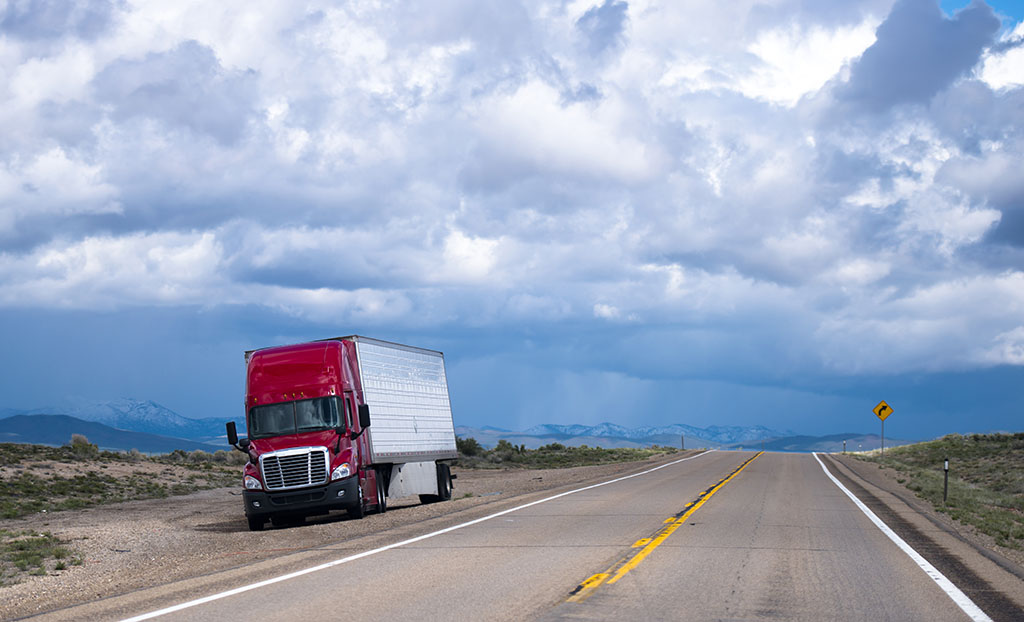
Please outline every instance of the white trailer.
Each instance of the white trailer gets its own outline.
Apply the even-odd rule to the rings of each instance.
[[[450,493],[450,472],[447,466],[436,461],[457,458],[456,440],[443,356],[441,352],[359,336],[349,336],[337,339],[354,341],[364,401],[369,408],[371,424],[367,431],[371,453],[370,461],[385,473],[388,498],[395,498],[418,494],[429,500],[448,497]]]

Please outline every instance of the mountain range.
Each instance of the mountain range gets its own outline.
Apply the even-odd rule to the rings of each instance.
[[[226,448],[225,424],[230,418],[190,419],[154,402],[123,398],[106,402],[80,401],[67,406],[29,409],[0,409],[0,442],[59,444],[69,442],[71,432],[83,433],[103,448],[127,450],[133,448],[148,452],[201,448],[206,450]],[[789,430],[777,430],[761,426],[711,426],[704,428],[682,424],[630,428],[607,422],[591,426],[576,424],[541,424],[519,432],[490,426],[479,428],[458,426],[455,433],[461,437],[472,437],[486,447],[492,447],[501,439],[531,448],[557,442],[572,446],[587,445],[597,447],[645,447],[653,445],[720,448],[759,447],[781,451],[840,451],[845,439],[850,450],[878,448],[880,440],[877,436],[850,433],[817,437],[799,435]],[[239,430],[245,430],[244,418],[233,417]],[[887,438],[886,446],[891,446],[910,442]],[[85,422],[101,426],[97,428],[82,427]]]
[[[682,424],[675,424],[664,426],[645,426],[630,428],[606,422],[594,426],[542,424],[524,430],[521,434],[533,436],[554,436],[577,437],[581,436],[610,437],[642,441],[655,438],[673,437],[678,441],[681,436],[724,444],[758,441],[765,439],[796,435],[791,430],[780,431],[760,426],[713,426],[703,428]]]
[[[17,415],[0,419],[0,442],[59,446],[68,444],[73,434],[81,434],[101,449],[126,451],[136,449],[144,453],[168,453],[178,449],[189,451],[200,449],[209,452],[231,449],[226,443],[211,444],[193,440],[162,436],[141,432],[116,429],[97,422],[83,420],[65,415],[37,415]]]
[[[231,417],[194,419],[185,417],[153,401],[122,398],[105,402],[79,401],[63,406],[54,406],[30,409],[0,409],[0,419],[21,415],[63,415],[86,421],[99,423],[114,429],[221,444],[226,443],[225,424]],[[245,429],[244,418],[233,417],[240,429]]]

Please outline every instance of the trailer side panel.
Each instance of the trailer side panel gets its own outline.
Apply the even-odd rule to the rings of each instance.
[[[373,462],[380,463],[448,459],[457,457],[454,428],[446,377],[443,355],[438,352],[361,337],[351,337],[356,343],[364,399],[370,409],[371,425],[368,430]]]

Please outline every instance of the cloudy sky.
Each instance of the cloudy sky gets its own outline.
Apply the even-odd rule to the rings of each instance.
[[[895,408],[886,436],[916,439],[955,431],[1024,430],[1024,10],[1019,2],[896,0],[681,2],[622,1],[306,2],[78,2],[73,11],[51,0],[0,0],[0,407],[31,408],[71,400],[152,399],[192,418],[236,415],[243,406],[243,349],[355,333],[444,350],[457,423],[521,429],[539,423],[765,425],[808,433],[878,430],[871,408],[883,397]]]

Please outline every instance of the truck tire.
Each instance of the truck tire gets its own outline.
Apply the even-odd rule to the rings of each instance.
[[[262,518],[252,517],[247,517],[248,525],[250,531],[262,531],[264,527],[264,521]]]
[[[353,519],[361,519],[365,516],[366,506],[365,500],[363,496],[363,490],[361,484],[358,488],[358,500],[356,505],[347,509],[347,514]]]
[[[450,466],[447,464],[438,464],[437,470],[438,472],[438,500],[443,501],[449,500],[451,498],[453,486],[450,471]]]
[[[384,480],[384,475],[382,470],[376,470],[377,494],[377,513],[382,514],[386,512],[387,505],[386,494],[386,488]]]

